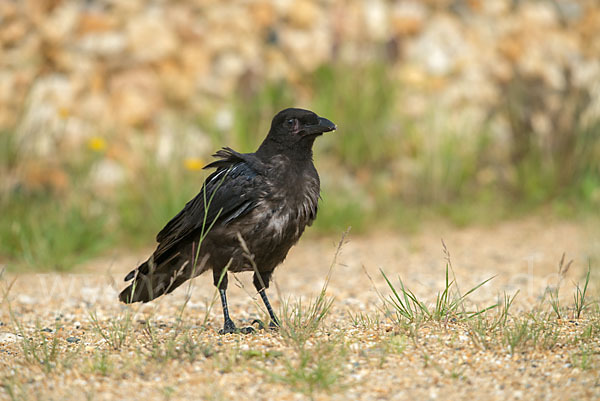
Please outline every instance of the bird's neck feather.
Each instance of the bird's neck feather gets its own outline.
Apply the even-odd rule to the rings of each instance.
[[[276,140],[279,138],[269,136],[262,142],[256,153],[257,156],[264,161],[267,161],[275,156],[282,155],[291,160],[306,161],[312,161],[313,156],[312,147],[316,137],[303,137],[300,141],[292,143]]]

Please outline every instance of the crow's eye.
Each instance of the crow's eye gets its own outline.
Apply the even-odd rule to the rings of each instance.
[[[291,118],[293,119],[289,119],[286,121],[286,125],[289,127],[293,127],[297,121],[295,118]]]

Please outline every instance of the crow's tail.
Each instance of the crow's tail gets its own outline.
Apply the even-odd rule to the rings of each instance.
[[[174,256],[162,262],[156,264],[152,257],[132,271],[125,277],[125,281],[133,280],[131,284],[122,291],[119,295],[120,301],[125,303],[144,302],[150,301],[164,294],[169,293],[189,279],[194,277],[200,274],[206,270],[206,266],[207,257],[201,258],[196,264],[188,257],[182,257],[181,253],[177,252]]]

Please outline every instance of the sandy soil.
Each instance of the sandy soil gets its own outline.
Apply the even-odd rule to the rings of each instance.
[[[503,293],[518,294],[510,313],[514,320],[534,309],[550,310],[543,293],[558,284],[558,264],[563,253],[574,261],[561,284],[561,303],[572,308],[575,281],[581,282],[590,258],[597,261],[600,254],[600,237],[591,224],[547,221],[538,218],[499,224],[495,226],[458,229],[443,225],[431,225],[414,234],[383,233],[366,237],[349,236],[338,257],[326,294],[335,298],[330,315],[309,343],[334,365],[327,368],[336,375],[329,386],[318,377],[295,379],[289,367],[305,373],[327,360],[312,360],[306,370],[299,365],[300,352],[278,333],[260,331],[255,334],[221,336],[216,333],[222,323],[219,305],[207,312],[207,307],[215,293],[209,276],[202,276],[183,289],[149,304],[128,308],[116,301],[123,275],[147,254],[124,255],[120,253],[82,266],[77,274],[3,274],[4,295],[0,317],[0,368],[5,398],[42,399],[222,399],[241,398],[264,399],[466,399],[596,399],[600,398],[598,321],[571,319],[572,312],[565,310],[563,319],[547,321],[556,337],[551,347],[531,342],[517,353],[502,345],[484,347],[475,340],[468,326],[461,322],[432,322],[401,327],[383,313],[379,293],[390,294],[378,269],[383,269],[395,285],[399,277],[419,298],[431,303],[444,285],[446,259],[441,240],[445,242],[461,293],[491,277],[495,277],[472,295],[468,306],[481,308],[495,303]],[[322,287],[340,238],[303,239],[274,274],[276,286],[269,291],[275,308],[280,309],[283,301],[314,298]],[[178,326],[179,311],[188,293],[190,297],[181,317],[188,338],[198,347],[211,350],[190,361],[183,356],[157,358],[150,350],[143,322],[151,321],[156,342],[163,345]],[[232,318],[242,325],[264,316],[252,287],[250,274],[242,274],[230,282],[229,298]],[[132,326],[122,347],[114,350],[93,323],[92,312],[107,334],[128,312],[132,313]],[[23,338],[29,338],[37,345],[42,337],[58,342],[57,354],[50,369],[30,355]],[[380,324],[358,323],[351,317],[361,313]],[[589,291],[597,296],[600,281],[594,272]],[[578,340],[590,329],[590,341]],[[590,362],[580,361],[589,354]]]

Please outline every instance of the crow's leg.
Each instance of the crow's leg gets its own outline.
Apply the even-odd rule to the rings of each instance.
[[[271,322],[270,320],[269,327],[272,329],[276,329],[280,326],[279,320],[274,313],[274,312],[267,297],[266,292],[263,288],[259,293],[267,309],[270,316]]]
[[[271,321],[268,326],[272,329],[275,329],[279,327],[279,320],[276,316],[273,310],[266,293],[266,290],[269,286],[272,271],[267,272],[261,272],[259,277],[255,271],[253,279],[253,283],[255,287],[259,293],[265,305],[270,316]]]
[[[231,319],[229,315],[227,302],[226,295],[226,289],[219,289],[222,306],[224,317],[224,327],[218,333],[223,334],[233,333],[237,332],[237,328],[234,323]]]
[[[228,283],[227,274],[226,272],[221,279],[221,271],[213,270],[213,275],[215,286],[219,287],[219,290],[222,306],[224,318],[224,325],[223,329],[219,331],[219,334],[237,333],[240,332],[245,334],[249,334],[255,330],[251,327],[246,327],[238,330],[238,329],[230,317],[228,307],[226,295],[226,291]]]

